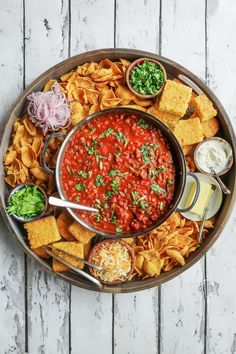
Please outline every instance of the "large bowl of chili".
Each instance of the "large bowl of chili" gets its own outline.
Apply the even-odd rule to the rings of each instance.
[[[56,163],[56,183],[61,198],[96,208],[100,211],[96,213],[76,211],[68,209],[73,218],[88,229],[107,238],[114,237],[133,237],[150,231],[162,223],[176,210],[184,190],[186,178],[185,158],[180,145],[171,130],[160,121],[147,113],[133,109],[120,107],[97,112],[87,117],[71,130],[62,144]],[[57,133],[51,135],[50,139],[54,138]]]

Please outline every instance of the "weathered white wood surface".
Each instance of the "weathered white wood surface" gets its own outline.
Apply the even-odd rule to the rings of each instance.
[[[235,211],[220,239],[204,259],[178,278],[160,287],[139,293],[110,296],[86,291],[69,285],[53,276],[47,274],[28,258],[25,264],[23,252],[2,223],[0,229],[0,353],[41,353],[50,354],[63,353],[88,354],[92,353],[139,354],[145,353],[172,354],[207,353],[220,354],[236,353],[236,307],[235,296],[236,250],[235,241],[236,217]],[[109,0],[40,0],[0,0],[0,117],[1,121],[23,87],[52,65],[71,55],[89,50],[107,47],[129,47],[152,51],[174,59],[204,79],[206,74],[209,84],[222,101],[236,127],[235,75],[236,39],[235,34],[236,2],[232,0]]]
[[[161,295],[161,352],[166,354],[173,353],[186,353],[199,354],[204,352],[204,307],[205,303],[203,290],[204,272],[204,259],[203,259],[181,276],[162,286]],[[204,78],[205,72],[205,0],[191,1],[191,6],[189,6],[189,0],[175,1],[168,0],[163,2],[162,9],[162,32],[161,51],[162,55],[170,58],[181,64],[192,71],[197,75]]]
[[[69,353],[69,306],[70,286],[52,275],[50,275],[40,268],[35,261],[27,257],[27,292],[26,296],[28,308],[27,309],[27,320],[28,342],[26,349],[30,353]],[[69,28],[68,13],[68,3],[63,1],[31,0],[27,0],[25,4],[25,80],[26,86],[36,78],[41,73],[58,62],[68,57]]]
[[[112,352],[112,346],[113,342],[112,337],[113,326],[112,309],[112,296],[108,294],[101,294],[94,292],[89,293],[76,287],[72,286],[71,289],[71,348],[73,354],[84,353],[108,354]],[[114,39],[114,5],[113,1],[99,0],[89,1],[79,0],[72,0],[71,7],[71,56],[85,51],[109,47],[113,47]]]
[[[159,289],[155,288],[144,292],[124,295],[114,295],[114,353],[119,354],[125,353],[142,354],[144,349],[146,353],[153,354],[157,352],[160,344],[159,339],[159,297],[158,295]],[[136,0],[125,1],[117,0],[116,5],[116,24],[115,43],[116,47],[133,48],[140,48],[152,52],[159,53],[159,34],[160,2],[155,0],[149,1],[148,8],[146,1],[140,1],[138,7]]]
[[[24,255],[17,242],[9,232],[1,219],[0,222],[0,353],[16,352],[24,352],[25,346],[25,292],[24,269]],[[0,7],[0,82],[0,120],[2,121],[10,106],[23,89],[23,59],[22,46],[23,20],[22,3],[11,0],[7,2],[1,2]],[[11,24],[14,20],[14,25]]]
[[[236,354],[236,306],[235,295],[236,291],[235,287],[236,263],[236,244],[235,240],[236,232],[236,208],[234,211],[227,226],[219,239],[207,255],[207,291],[208,295],[207,312],[207,352],[221,354],[227,353]],[[236,68],[235,64],[236,54],[236,41],[233,33],[235,32],[236,4],[234,0],[228,0],[227,2],[221,1],[209,2],[207,9],[207,77],[209,85],[221,100],[236,129],[236,102],[235,98],[236,86]]]

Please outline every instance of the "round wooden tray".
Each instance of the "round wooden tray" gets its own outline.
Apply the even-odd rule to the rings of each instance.
[[[236,150],[235,135],[229,119],[222,105],[213,93],[202,81],[189,71],[176,63],[164,57],[150,53],[142,51],[130,49],[105,49],[85,53],[75,56],[60,63],[48,70],[39,77],[23,92],[14,105],[5,120],[5,129],[2,130],[0,157],[1,161],[0,170],[0,193],[1,211],[4,219],[11,232],[15,234],[20,244],[24,249],[27,254],[35,259],[47,270],[52,272],[50,264],[33,253],[29,247],[22,226],[18,223],[5,212],[5,202],[8,191],[4,178],[3,157],[9,145],[11,136],[12,127],[16,117],[20,115],[25,105],[27,95],[31,92],[41,90],[45,84],[49,79],[60,77],[64,73],[68,72],[77,66],[90,61],[98,61],[107,58],[113,61],[120,58],[124,58],[131,61],[141,57],[148,57],[156,59],[165,66],[167,73],[170,77],[176,77],[180,74],[184,75],[189,78],[213,101],[214,105],[218,112],[218,118],[221,124],[221,135],[233,146],[234,159]],[[182,267],[177,267],[170,271],[162,274],[159,277],[142,280],[135,280],[114,286],[109,286],[101,290],[91,283],[69,272],[65,273],[57,273],[58,276],[76,286],[95,291],[100,291],[108,293],[121,293],[137,291],[147,289],[161,284],[179,275],[198,261],[209,249],[214,243],[221,233],[231,213],[235,201],[236,193],[236,173],[234,165],[229,174],[224,177],[224,181],[233,193],[225,197],[214,228],[207,236],[204,240],[201,247],[193,253],[186,260],[186,265]]]

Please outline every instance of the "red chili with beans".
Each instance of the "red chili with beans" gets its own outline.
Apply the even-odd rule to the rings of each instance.
[[[78,212],[78,215],[96,227],[106,232],[120,232],[139,231],[151,225],[167,212],[174,196],[175,184],[175,168],[171,152],[168,144],[160,131],[135,114],[113,113],[99,117],[77,131],[66,146],[62,162],[62,184],[64,193],[69,200],[97,208],[99,212],[93,213]]]

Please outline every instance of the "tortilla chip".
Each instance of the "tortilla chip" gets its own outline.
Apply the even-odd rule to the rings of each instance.
[[[9,165],[15,160],[17,156],[17,153],[14,149],[13,151],[13,146],[10,146],[8,149],[8,150],[4,156],[4,165]]]
[[[33,149],[29,146],[23,146],[21,149],[21,159],[24,165],[29,168],[32,167],[34,161],[36,161],[36,155]]]
[[[128,105],[122,105],[121,107],[131,108],[134,109],[146,112],[146,109],[143,107],[138,105],[132,104]]]
[[[117,87],[115,91],[117,97],[121,99],[120,104],[123,105],[128,105],[131,101],[135,99],[135,95],[126,87],[121,85]]]
[[[45,85],[43,90],[44,92],[51,91],[52,87],[53,86],[55,82],[56,82],[58,81],[54,79],[50,79]]]
[[[31,168],[30,171],[34,177],[40,180],[41,181],[47,181],[48,179],[48,174],[44,171],[42,167],[38,166],[38,167]]]
[[[30,135],[31,136],[35,136],[37,131],[35,126],[30,120],[26,114],[23,120],[23,123],[27,131]]]

